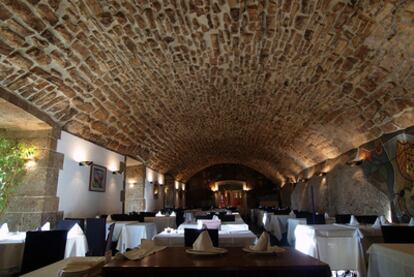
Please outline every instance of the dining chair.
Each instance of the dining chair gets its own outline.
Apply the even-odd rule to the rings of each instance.
[[[64,220],[59,220],[56,226],[55,230],[64,230],[69,231],[75,224],[79,224],[80,227],[81,225],[81,224],[80,220],[66,219],[62,219]]]
[[[207,230],[214,247],[218,247],[219,243],[219,240],[218,229],[198,229],[184,228],[184,246],[187,247],[191,247],[200,234],[202,232],[206,230]]]
[[[107,251],[113,251],[114,247],[113,242],[112,240],[115,226],[115,223],[113,223],[109,226],[108,231],[108,235],[106,239],[105,246],[105,253],[107,253]]]
[[[357,215],[355,216],[357,220],[360,224],[371,224],[375,223],[376,220],[378,216],[376,215]]]
[[[335,223],[342,224],[347,224],[349,223],[351,218],[351,214],[336,214],[335,217]]]
[[[79,225],[84,232],[85,230],[85,219],[83,218],[66,218],[63,220],[70,220],[75,221],[78,225],[79,223]]]
[[[212,219],[214,215],[213,214],[209,214],[207,215],[199,215],[195,217],[197,219],[195,220],[204,219]]]
[[[325,218],[324,214],[311,214],[306,217],[306,222],[308,225],[317,224],[326,224]]]
[[[222,222],[234,222],[235,220],[235,215],[229,215],[225,214],[221,215],[220,213],[219,218]]]
[[[414,243],[414,226],[389,225],[382,225],[381,228],[384,240],[384,243]]]
[[[106,224],[106,220],[102,218],[86,218],[86,230],[85,234],[88,242],[88,249],[87,256],[103,256],[105,251],[105,244]]]
[[[64,258],[66,242],[67,238],[67,230],[53,230],[51,231],[28,231],[26,234],[25,242],[24,246],[22,263],[21,268],[21,274],[24,274],[53,263],[63,259]]]

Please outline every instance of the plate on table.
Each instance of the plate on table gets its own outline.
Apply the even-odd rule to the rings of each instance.
[[[214,248],[214,251],[208,252],[210,251],[202,251],[190,249],[186,249],[186,252],[190,254],[197,255],[218,255],[223,254],[228,252],[228,250],[224,248]]]
[[[262,251],[264,250],[254,250],[247,247],[243,248],[242,249],[242,250],[249,253],[262,254],[276,254],[281,253],[286,251],[286,249],[278,247],[278,248],[269,249]]]

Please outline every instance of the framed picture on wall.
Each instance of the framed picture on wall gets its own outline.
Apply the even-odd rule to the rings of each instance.
[[[89,190],[92,191],[105,192],[106,182],[107,169],[103,166],[92,164],[91,166],[90,179],[89,186]]]

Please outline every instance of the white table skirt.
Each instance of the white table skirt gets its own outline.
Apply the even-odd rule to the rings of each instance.
[[[83,261],[98,262],[102,260],[105,260],[105,257],[69,257],[49,265],[23,275],[20,276],[23,277],[53,277],[58,276],[60,270],[65,267],[68,263],[72,262]]]
[[[157,231],[157,233],[164,231],[164,229],[168,227],[176,229],[176,217],[174,216],[157,216],[155,217],[145,217],[144,220],[146,222],[151,222],[155,223]]]
[[[219,231],[219,247],[244,247],[249,245],[253,245],[256,241],[257,237],[250,231],[246,231],[230,232]],[[154,238],[154,240],[157,245],[164,246],[184,246],[184,230],[176,230],[169,233],[164,231],[158,234]]]
[[[294,247],[298,250],[321,260],[329,264],[332,270],[354,270],[358,271],[358,276],[362,277],[366,276],[366,267],[364,251],[364,245],[362,241],[371,237],[382,237],[380,229],[374,229],[369,226],[354,226],[335,224],[313,225],[302,225],[300,224],[296,226],[295,235],[296,242]]]
[[[12,233],[8,239],[2,240],[0,242],[0,270],[6,270],[19,269],[22,261],[24,248],[24,244],[26,233],[24,232],[20,232],[18,233]],[[81,234],[72,236],[68,235],[66,243],[65,252],[65,257],[84,256],[88,250],[88,246],[86,237],[83,233]]]
[[[294,218],[294,216],[288,215],[283,215],[267,214],[268,219],[264,227],[267,231],[271,232],[279,241],[282,239],[283,234],[287,232],[288,228],[287,227],[289,218]]]
[[[107,221],[106,226],[106,233],[105,238],[107,238],[109,231],[109,226],[113,223],[115,223],[114,231],[113,234],[112,241],[118,241],[120,235],[122,230],[123,226],[130,224],[139,223],[139,221]]]
[[[127,224],[122,227],[121,233],[119,237],[116,249],[121,252],[125,252],[127,248],[134,248],[138,247],[141,243],[141,239],[151,239],[157,234],[156,227],[155,223],[147,222],[148,223],[139,223]]]
[[[287,240],[290,246],[294,247],[295,245],[295,232],[297,225],[302,224],[306,225],[306,219],[304,218],[289,218],[287,221],[288,227]]]
[[[249,230],[249,226],[247,224],[243,223],[235,223],[221,222],[220,230],[223,231],[227,232],[236,231],[247,231]],[[200,226],[196,223],[184,223],[179,225],[178,230],[183,230],[186,228],[194,229],[198,229],[198,226]]]
[[[368,270],[368,277],[409,277],[414,276],[414,244],[373,244],[368,250],[369,257]]]

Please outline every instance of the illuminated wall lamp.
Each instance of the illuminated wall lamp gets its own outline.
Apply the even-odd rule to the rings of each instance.
[[[93,161],[81,161],[80,163],[79,161],[79,166],[91,166],[93,163]]]

